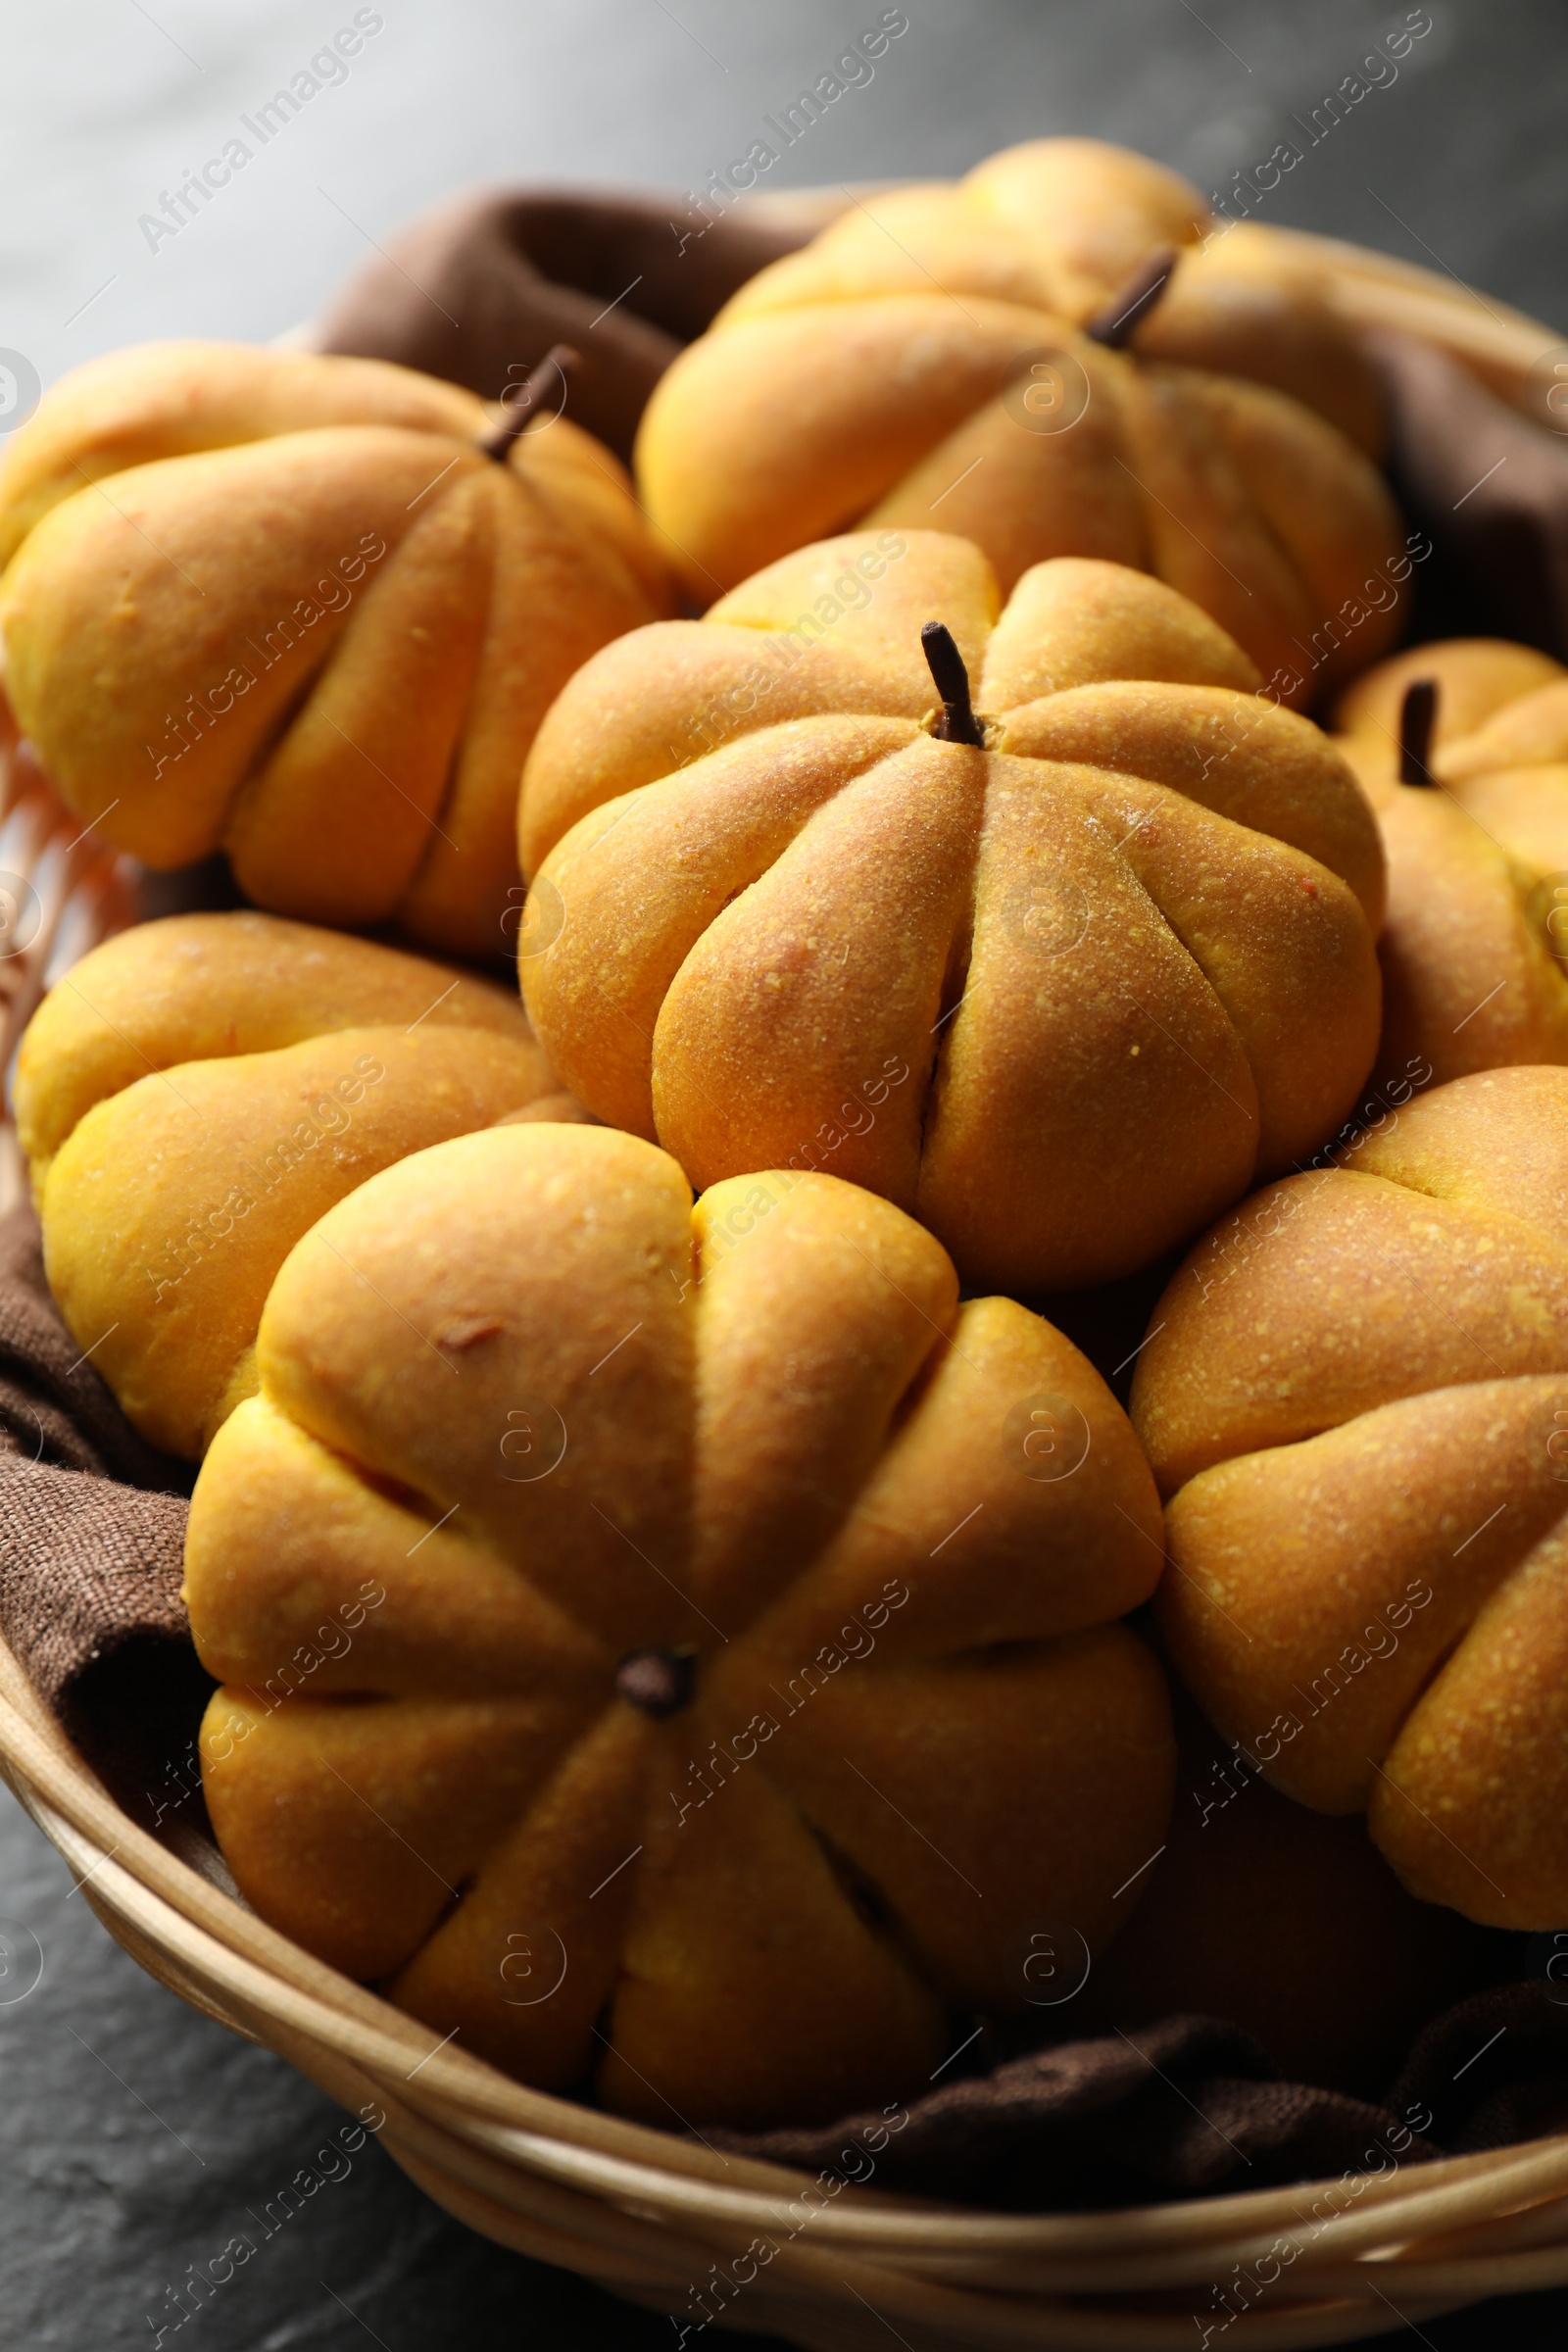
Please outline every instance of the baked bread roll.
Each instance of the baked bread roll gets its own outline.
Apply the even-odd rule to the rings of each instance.
[[[255,912],[185,915],[130,928],[82,957],[47,996],[23,1039],[15,1087],[19,1136],[30,1167],[50,1287],[67,1324],[134,1425],[157,1446],[195,1458],[254,1377],[251,1348],[263,1303],[278,1267],[302,1233],[357,1184],[412,1151],[510,1116],[581,1119],[581,1108],[561,1091],[514,997],[491,981],[379,945]]]
[[[1338,754],[1310,723],[1257,696],[1253,664],[1197,607],[1141,571],[1069,558],[1035,567],[1004,602],[985,557],[951,535],[890,532],[849,536],[783,560],[694,620],[635,631],[588,662],[551,710],[525,770],[521,824],[532,947],[521,977],[530,1020],[563,1079],[602,1119],[664,1144],[700,1187],[757,1166],[818,1167],[882,1193],[929,1225],[972,1287],[1027,1292],[1108,1281],[1180,1243],[1256,1177],[1307,1155],[1353,1104],[1377,1045],[1382,856],[1372,812]],[[940,690],[921,641],[933,621],[949,633]]]
[[[1568,1928],[1568,1069],[1523,1065],[1470,1076],[1417,1098],[1325,1167],[1260,1192],[1195,1247],[1159,1303],[1135,1380],[1132,1413],[1164,1494],[1171,1567],[1157,1603],[1175,1666],[1210,1719],[1285,1793],[1330,1814],[1366,1811],[1373,1838],[1411,1892],[1492,1926],[1535,1930]]]
[[[465,390],[381,362],[219,344],[147,345],[91,362],[53,388],[0,464],[0,626],[7,695],[53,784],[84,825],[157,868],[225,850],[246,896],[281,913],[352,927],[394,921],[418,942],[473,957],[505,954],[517,777],[533,732],[554,695],[588,655],[617,634],[671,610],[671,581],[613,456],[560,416],[560,373],[547,370],[527,430],[495,457],[482,446],[496,413]]]
[[[940,525],[980,545],[1007,590],[1038,562],[1066,555],[1111,561],[1153,572],[1217,619],[1290,703],[1303,704],[1380,657],[1398,634],[1397,600],[1377,593],[1401,559],[1398,517],[1374,462],[1384,435],[1380,391],[1355,330],[1338,317],[1304,269],[1292,271],[1239,229],[1207,241],[1208,216],[1192,186],[1148,159],[1092,140],[1036,140],[989,158],[960,181],[891,189],[851,205],[809,246],[771,265],[740,290],[655,387],[638,435],[636,468],[645,506],[703,602],[804,544],[851,527]],[[1174,271],[1156,306],[1143,299],[1174,255]]]
[[[636,1137],[541,1123],[467,1136],[400,1161],[326,1213],[281,1267],[261,1322],[258,1389],[221,1427],[195,1485],[186,1548],[186,1590],[200,1657],[220,1682],[201,1732],[204,1790],[220,1845],[248,1900],[299,1943],[524,2080],[654,2121],[814,2122],[922,2085],[962,2035],[949,2012],[1025,2010],[1027,1931],[1046,1916],[1099,1949],[1131,1905],[1115,1891],[1165,1838],[1173,1760],[1166,1685],[1149,1647],[1114,1619],[1148,1595],[1160,1569],[1157,1497],[1127,1421],[1086,1360],[1044,1321],[1003,1298],[965,1302],[941,1247],[897,1208],[837,1179],[754,1173],[693,1200],[676,1163]]]
[[[1510,1063],[1568,1061],[1568,671],[1544,654],[1500,640],[1471,639],[1419,646],[1379,665],[1344,694],[1332,717],[1337,740],[1377,810],[1388,856],[1390,904],[1379,953],[1385,979],[1385,1024],[1376,1082],[1439,1082]]]
[[[1147,2028],[1174,2015],[1202,2015],[1239,2026],[1260,2043],[1286,2080],[1343,2089],[1372,2100],[1386,2097],[1425,2024],[1476,1987],[1497,1959],[1494,1938],[1452,1910],[1412,1898],[1374,1845],[1359,1815],[1329,1817],[1279,1794],[1177,1691],[1178,1774],[1169,1839],[1140,1890],[1137,1913],[1091,1972],[1080,1997],[1054,2014],[1074,2035]]]

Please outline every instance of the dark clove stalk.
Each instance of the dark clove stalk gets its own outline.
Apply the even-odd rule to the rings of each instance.
[[[658,1721],[683,1710],[692,1698],[695,1677],[695,1659],[690,1652],[652,1647],[631,1651],[621,1661],[614,1676],[617,1691],[631,1704]]]
[[[1089,337],[1108,349],[1122,350],[1128,345],[1134,332],[1161,299],[1173,272],[1178,256],[1176,247],[1167,245],[1154,250],[1101,311],[1086,322],[1083,331]]]
[[[943,707],[932,732],[936,740],[983,747],[983,733],[973,709],[967,669],[951,631],[942,622],[933,620],[921,625],[921,646]]]
[[[1428,763],[1437,711],[1438,692],[1437,680],[1429,677],[1412,681],[1405,691],[1400,710],[1398,748],[1398,779],[1401,784],[1419,787],[1437,788]]]
[[[504,415],[500,422],[482,436],[478,445],[483,454],[500,463],[506,463],[514,443],[525,429],[557,373],[562,378],[564,391],[569,371],[580,363],[580,353],[563,342],[553,345],[515,391],[503,396]]]

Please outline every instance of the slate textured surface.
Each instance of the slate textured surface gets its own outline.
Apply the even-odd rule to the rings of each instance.
[[[48,381],[96,351],[157,334],[274,335],[311,313],[339,278],[415,209],[467,180],[544,177],[699,187],[881,10],[800,0],[386,0],[346,79],[319,91],[175,237],[151,238],[138,221],[356,16],[350,0],[19,0],[0,28],[0,336]],[[162,2340],[189,2352],[435,2352],[674,2345],[670,2325],[471,2237],[426,2203],[376,2146],[317,2161],[344,2119],[278,2060],[229,2037],[146,1978],[98,1928],[54,1851],[0,1792],[0,2340],[19,2351],[127,2352]],[[1568,330],[1568,190],[1559,130],[1568,108],[1568,24],[1557,0],[1431,0],[1427,10],[1321,0],[1308,12],[1274,0],[904,0],[910,28],[775,169],[771,185],[958,171],[1001,143],[1046,132],[1091,132],[1146,148],[1215,190],[1291,138],[1302,157],[1258,216],[1348,236],[1448,270]],[[170,2291],[303,2167],[337,2175],[176,2332]],[[1445,2352],[1561,2347],[1568,2328],[1568,2294],[1526,2298],[1421,2325],[1418,2339]],[[1427,19],[1394,79],[1360,63],[1399,24]],[[1354,72],[1377,83],[1314,137],[1313,111]],[[1415,2342],[1391,2306],[1389,2344]]]

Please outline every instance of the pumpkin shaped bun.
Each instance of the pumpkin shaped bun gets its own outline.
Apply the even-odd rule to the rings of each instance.
[[[699,1200],[663,1152],[613,1130],[537,1124],[458,1138],[372,1177],[297,1245],[272,1286],[258,1340],[259,1389],[220,1430],[197,1479],[186,1544],[186,1589],[199,1654],[220,1683],[201,1731],[204,1789],[222,1851],[256,1910],[310,1950],[526,2081],[660,2122],[812,2122],[921,2086],[981,2013],[1024,2010],[1029,1931],[1051,1920],[1099,1950],[1137,1899],[1124,1883],[1164,1839],[1175,1764],[1166,1687],[1151,1650],[1115,1618],[1149,1593],[1159,1572],[1157,1497],[1128,1424],[1100,1378],[1062,1335],[1010,1299],[958,1300],[954,1268],[935,1241],[895,1207],[836,1179],[754,1173]]]
[[[531,1020],[562,1080],[606,1121],[664,1144],[701,1187],[757,1166],[820,1167],[889,1197],[931,1227],[970,1286],[1028,1292],[1106,1281],[1180,1244],[1255,1177],[1308,1154],[1350,1106],[1377,1049],[1382,859],[1374,819],[1348,767],[1310,723],[1257,696],[1253,664],[1198,608],[1144,572],[1066,558],[1027,571],[1004,607],[986,558],[959,538],[891,531],[843,538],[784,560],[694,620],[634,631],[586,664],[548,714],[524,774],[521,856],[533,879],[522,985]]]
[[[1034,141],[992,157],[957,183],[902,187],[858,200],[802,251],[772,264],[741,289],[658,383],[640,426],[636,465],[645,506],[704,600],[805,543],[853,526],[938,524],[980,545],[1007,590],[1037,562],[1070,554],[1150,569],[1213,614],[1293,703],[1307,698],[1313,637],[1399,552],[1397,514],[1374,463],[1384,432],[1376,378],[1358,340],[1302,272],[1282,272],[1239,227],[1199,249],[1209,220],[1194,188],[1148,159],[1089,140]],[[1389,649],[1399,623],[1393,601],[1326,643],[1318,683],[1336,684]]]
[[[1178,1755],[1177,1792],[1166,1850],[1153,1865],[1132,1922],[1095,1968],[1069,2014],[1076,2034],[1141,2030],[1178,2014],[1225,2019],[1260,2042],[1287,2082],[1328,2084],[1376,2100],[1388,2092],[1422,2026],[1483,1982],[1492,1938],[1453,1910],[1419,1901],[1406,1892],[1355,1815],[1329,1816],[1294,1802],[1259,1780],[1254,1767],[1212,1729],[1179,1689],[1174,1693]]]
[[[1134,1384],[1133,1414],[1164,1493],[1171,1562],[1158,1604],[1175,1665],[1211,1721],[1285,1793],[1330,1814],[1367,1810],[1372,1836],[1410,1891],[1494,1927],[1568,1929],[1568,1069],[1521,1065],[1467,1077],[1418,1098],[1324,1167],[1258,1194],[1195,1249],[1160,1301]]]
[[[1432,643],[1403,653],[1365,674],[1342,697],[1334,714],[1336,738],[1377,810],[1389,862],[1389,906],[1380,954],[1385,979],[1385,1025],[1379,1076],[1414,1073],[1441,1081],[1509,1063],[1568,1062],[1568,669],[1538,651],[1504,641],[1478,639]]]
[[[29,1163],[50,1287],[67,1324],[138,1430],[171,1452],[195,1457],[254,1376],[251,1350],[262,1306],[276,1270],[299,1236],[335,1200],[392,1159],[503,1117],[581,1118],[581,1108],[561,1092],[514,998],[496,984],[388,948],[255,912],[185,915],[132,927],[82,957],[44,1000],[22,1041],[16,1090],[19,1136]]]
[[[670,610],[670,582],[615,459],[561,416],[562,379],[552,368],[527,428],[512,441],[468,392],[381,362],[201,343],[148,346],[90,362],[52,390],[0,466],[0,622],[7,694],[56,789],[104,841],[163,868],[225,850],[246,895],[277,912],[353,927],[395,919],[416,940],[455,953],[498,956],[514,861],[515,782],[539,716],[581,660],[616,634]]]

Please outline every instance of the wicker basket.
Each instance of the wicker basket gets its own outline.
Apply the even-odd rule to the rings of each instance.
[[[129,861],[107,851],[50,791],[26,747],[20,743],[8,705],[0,692],[0,1070],[5,1073],[8,1101],[0,1121],[0,1214],[22,1198],[26,1185],[9,1110],[9,1081],[14,1056],[23,1032],[46,988],[102,937],[135,919],[134,870]]]
[[[804,2201],[808,2177],[672,2137],[518,2085],[309,1956],[130,1821],[74,1752],[8,1652],[0,1648],[0,1768],[27,1810],[67,1858],[93,1909],[123,1947],[167,1986],[236,2032],[272,2048],[348,2108],[384,2110],[383,2143],[438,2203],[481,2233],[699,2327],[706,2318],[817,2348],[885,2347],[889,2327],[911,2352],[947,2347],[1183,2348],[1252,2297],[1246,2341],[1256,2347],[1322,2345],[1368,2335],[1500,2292],[1568,2282],[1568,2135],[1376,2176],[1103,2215],[998,2216],[850,2186]]]
[[[1253,2350],[1353,2341],[1491,2296],[1568,2283],[1568,2134],[1392,2172],[1106,2214],[995,2215],[833,2180],[735,2157],[524,2088],[319,1963],[248,1911],[194,1840],[184,1860],[132,1822],[73,1748],[9,1651],[0,1643],[0,1774],[70,1865],[97,1917],[144,1968],[193,2006],[280,2054],[346,2107],[385,2116],[379,2133],[401,2167],[444,2208],[484,2235],[676,2317],[678,2340],[710,2324],[781,2335],[817,2352],[903,2343],[906,2351],[1025,2344],[1076,2352],[1193,2350],[1245,2316]],[[135,918],[131,876],[52,797],[0,719],[0,1033],[5,1067],[42,988],[98,938]],[[1410,267],[1329,240],[1271,229],[1291,259],[1311,261],[1348,317],[1415,333],[1450,351],[1516,407],[1531,408],[1531,372],[1557,342],[1549,330]],[[0,1121],[0,1204],[20,1188],[14,1134]]]

